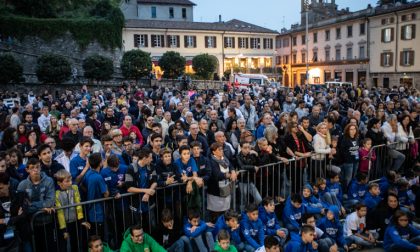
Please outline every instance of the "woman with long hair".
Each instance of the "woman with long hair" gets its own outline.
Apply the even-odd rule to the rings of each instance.
[[[316,129],[317,133],[313,138],[313,142],[312,143],[314,150],[316,154],[312,157],[311,161],[311,165],[309,169],[309,182],[314,183],[319,176],[325,178],[326,172],[327,158],[326,158],[328,154],[334,155],[336,154],[336,150],[330,147],[331,143],[331,136],[329,132],[327,124],[324,122],[322,122],[317,125]]]
[[[296,122],[290,122],[287,126],[287,134],[285,138],[286,145],[288,149],[287,152],[291,157],[297,159],[294,164],[290,164],[290,169],[286,169],[286,173],[287,177],[291,180],[291,193],[300,193],[302,184],[304,171],[306,167],[307,163],[307,159],[311,157],[312,153],[312,147],[308,145],[303,135],[300,131]]]
[[[343,190],[346,192],[351,180],[353,179],[356,174],[358,168],[359,158],[359,131],[357,125],[352,122],[345,127],[343,136],[341,140],[338,145],[340,156],[343,162],[341,166],[341,171],[342,175],[341,182],[343,186]]]
[[[24,123],[20,123],[22,124],[19,124],[17,128],[18,142],[19,145],[25,144],[27,141],[26,131],[26,127]]]
[[[239,143],[240,137],[240,132],[237,126],[237,120],[235,119],[233,119],[229,121],[226,127],[226,133],[225,131],[226,138],[229,143],[231,143],[235,150],[238,150]]]
[[[50,123],[48,127],[47,127],[45,132],[48,136],[52,138],[58,143],[59,143],[59,138],[60,126],[59,126],[57,118],[55,116],[51,115],[50,118]]]
[[[27,143],[22,146],[21,150],[25,158],[28,159],[33,157],[37,157],[37,148],[39,145],[39,139],[36,131],[34,130],[30,130],[27,134],[28,141],[27,142]]]
[[[9,149],[14,148],[18,144],[17,140],[18,140],[17,130],[15,128],[9,127],[4,130],[3,138],[1,142],[0,149],[0,151],[5,151]]]
[[[403,115],[399,120],[396,139],[399,143],[397,144],[395,149],[405,155],[406,159],[401,167],[403,168],[405,172],[409,170],[413,163],[414,162],[409,159],[410,155],[410,148],[409,144],[413,144],[415,143],[413,131],[411,125],[411,117],[408,115]]]
[[[110,132],[112,128],[111,123],[109,121],[105,121],[102,123],[101,130],[101,136],[108,135]]]

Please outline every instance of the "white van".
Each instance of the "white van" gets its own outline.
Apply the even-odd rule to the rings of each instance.
[[[267,76],[260,74],[235,74],[234,77],[234,83],[237,84],[235,83],[239,84],[239,88],[247,88],[254,84],[258,85],[259,86],[271,86],[272,84]]]
[[[350,87],[351,88],[353,87],[353,83],[351,82],[338,82],[333,81],[329,82],[325,82],[325,86],[328,88],[345,88],[345,89]]]

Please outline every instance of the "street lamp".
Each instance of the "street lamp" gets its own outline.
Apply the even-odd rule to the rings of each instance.
[[[305,15],[306,27],[305,32],[306,56],[305,54],[306,60],[306,84],[309,84],[309,44],[308,46],[309,39],[308,22],[308,16],[310,4],[309,6],[309,0],[305,0]]]

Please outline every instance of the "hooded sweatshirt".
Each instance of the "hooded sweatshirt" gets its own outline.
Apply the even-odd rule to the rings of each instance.
[[[166,250],[160,245],[150,236],[146,233],[144,233],[143,242],[140,244],[134,243],[131,238],[131,234],[130,229],[127,229],[124,234],[124,239],[121,246],[120,251],[121,252],[129,252],[144,251],[147,249],[152,252],[165,252]]]
[[[283,210],[282,219],[285,226],[287,226],[287,224],[289,224],[298,229],[300,229],[301,225],[301,219],[304,214],[307,213],[306,207],[302,204],[300,208],[295,208],[292,204],[290,197],[286,200],[285,206]]]
[[[242,219],[240,223],[242,233],[248,244],[252,246],[254,249],[258,249],[260,247],[264,245],[264,226],[261,220],[259,218],[255,221],[250,220],[245,212],[243,213],[242,214]]]
[[[207,230],[207,224],[202,220],[200,220],[199,226],[196,228],[194,232],[191,232],[192,225],[188,222],[184,225],[184,231],[185,235],[189,238],[193,238],[197,237],[202,234]]]
[[[369,211],[373,210],[381,201],[382,200],[380,196],[375,196],[373,195],[369,192],[368,191],[365,197],[364,202],[364,203],[367,207]]]
[[[233,230],[229,227],[227,226],[226,221],[224,215],[221,215],[217,220],[214,228],[212,231],[213,236],[216,237],[220,230],[224,229],[225,230],[230,234],[231,240],[236,245],[237,245],[243,242],[242,241],[240,234],[240,228]]]
[[[25,180],[20,182],[18,186],[17,191],[23,191],[27,194],[30,201],[28,212],[32,214],[44,208],[49,208],[54,206],[55,200],[55,188],[53,179],[49,177],[42,171],[40,174],[40,180],[39,184],[35,186],[31,180],[29,175]]]
[[[317,227],[324,231],[324,235],[325,235],[335,241],[339,247],[343,247],[346,243],[343,232],[343,227],[340,222],[339,217],[339,208],[336,206],[331,206],[327,209],[334,214],[334,218],[333,220],[329,220],[326,216],[320,219],[318,223],[317,222]]]
[[[414,238],[419,235],[420,235],[420,230],[418,230],[412,226],[410,225],[406,227],[398,227],[394,225],[389,225],[391,226],[388,226],[385,232],[384,241],[383,245],[385,250],[389,251],[391,247],[391,245],[396,245],[400,249],[404,249],[414,251],[418,250],[417,249],[417,245],[410,242],[408,241],[413,238]]]
[[[285,252],[314,252],[318,250],[313,249],[312,244],[310,243],[304,243],[300,235],[294,235],[291,240],[287,245],[285,249]]]
[[[265,235],[276,235],[277,229],[278,231],[281,227],[278,219],[275,213],[269,213],[265,210],[264,206],[260,206],[259,209],[259,218],[263,224],[264,228]]]
[[[359,183],[356,179],[353,179],[350,185],[348,192],[348,198],[358,200],[360,203],[364,198],[365,196],[368,191],[368,185]]]
[[[334,193],[339,201],[342,202],[342,195],[343,197],[342,187],[340,183],[338,182],[332,183],[330,179],[327,179],[327,186],[330,193]]]
[[[302,203],[306,208],[308,212],[308,213],[319,214],[321,213],[322,209],[323,208],[327,206],[323,204],[322,204],[320,200],[313,196],[313,187],[308,184],[304,186],[304,189],[309,189],[311,193],[312,194],[308,197],[304,197],[302,194]]]

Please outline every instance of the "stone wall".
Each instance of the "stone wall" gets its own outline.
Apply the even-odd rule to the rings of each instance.
[[[120,80],[122,78],[119,64],[123,54],[123,50],[119,48],[111,49],[104,49],[96,42],[90,43],[85,49],[81,49],[75,40],[74,40],[69,33],[65,36],[51,41],[45,41],[36,37],[27,37],[21,41],[16,40],[8,41],[8,43],[0,43],[0,53],[11,53],[22,65],[25,79],[27,83],[37,83],[38,81],[35,74],[35,70],[38,58],[43,54],[52,52],[66,57],[70,62],[73,68],[77,68],[77,73],[79,81],[83,81],[83,74],[82,63],[85,58],[93,54],[99,54],[103,56],[108,57],[114,61],[114,79]],[[68,83],[72,83],[70,80]]]

